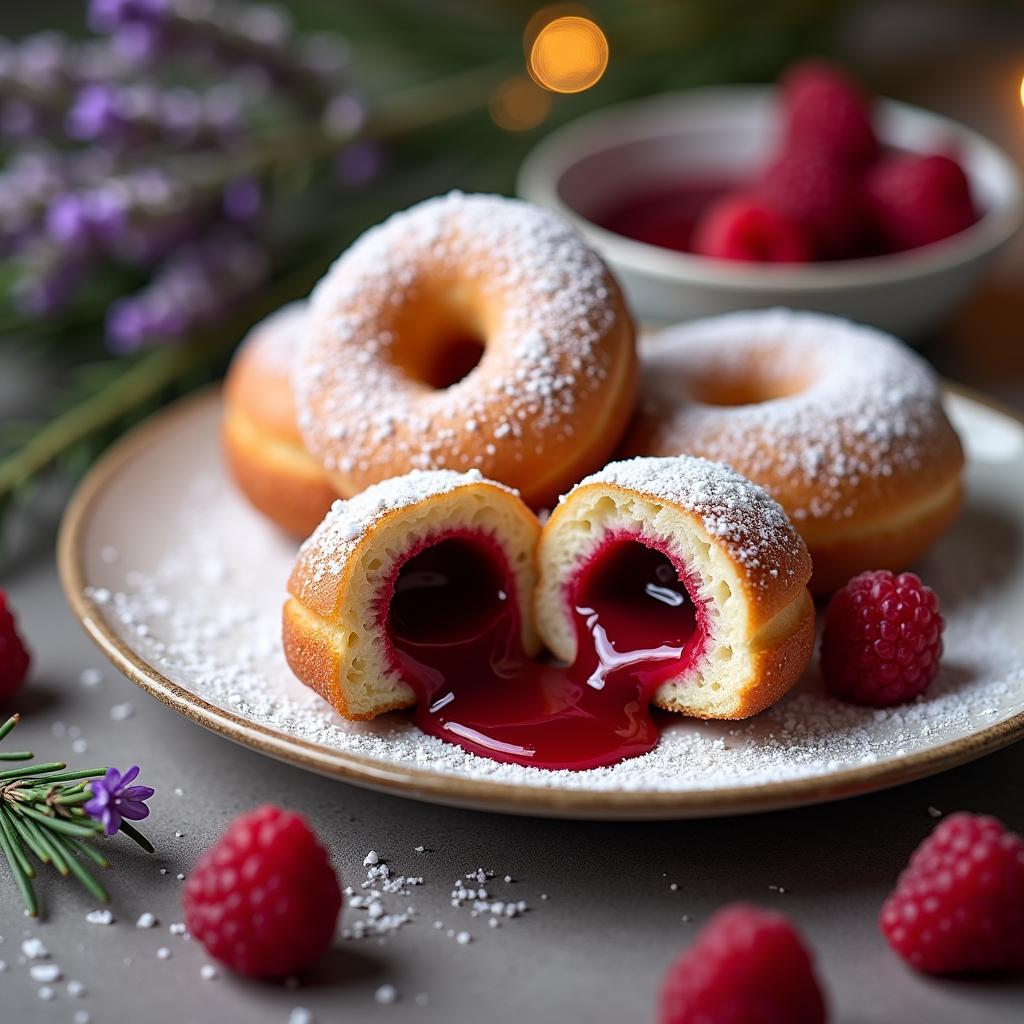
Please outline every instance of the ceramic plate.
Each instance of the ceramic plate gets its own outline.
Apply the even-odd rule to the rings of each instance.
[[[119,669],[146,691],[205,727],[265,754],[345,781],[424,800],[506,812],[598,818],[673,818],[765,810],[835,799],[910,781],[984,755],[1024,736],[1024,640],[1024,425],[974,396],[951,392],[948,404],[969,453],[966,506],[959,523],[917,569],[939,593],[947,620],[946,651],[940,676],[921,701],[881,712],[844,705],[826,695],[813,665],[793,693],[757,718],[737,723],[703,723],[671,717],[657,751],[612,767],[582,772],[554,772],[492,763],[420,733],[405,714],[390,714],[370,723],[347,723],[290,676],[279,645],[279,612],[296,545],[251,511],[226,476],[218,445],[219,395],[206,391],[155,417],[114,447],[83,482],[67,513],[60,538],[60,566],[66,593],[84,627]]]

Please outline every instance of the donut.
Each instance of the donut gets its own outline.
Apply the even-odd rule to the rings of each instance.
[[[723,465],[690,457],[617,462],[579,484],[562,500],[544,527],[514,492],[473,472],[417,471],[376,485],[335,507],[302,547],[290,578],[283,616],[284,651],[293,673],[347,718],[367,718],[414,704],[415,723],[426,733],[492,759],[560,770],[598,767],[654,749],[660,734],[650,704],[702,718],[739,718],[756,713],[780,697],[799,677],[814,645],[814,605],[805,585],[812,571],[807,549],[779,506],[762,490]],[[542,640],[562,663],[536,658]]]
[[[658,576],[679,592],[656,595],[692,611],[692,630],[683,655],[652,692],[651,702],[667,710],[705,719],[740,719],[756,714],[783,696],[799,678],[811,655],[815,633],[815,610],[807,585],[811,575],[811,561],[806,546],[778,503],[767,492],[724,464],[693,457],[639,458],[616,462],[582,481],[556,507],[543,531],[539,549],[539,582],[535,598],[535,617],[543,644],[561,660],[571,664],[579,658],[579,612],[603,600],[610,610],[601,615],[620,628],[645,629],[652,609],[640,604],[641,616],[622,614],[633,582],[629,561],[646,552],[662,556]]]
[[[299,537],[307,537],[337,497],[320,465],[306,452],[298,430],[290,380],[292,359],[308,323],[307,303],[297,302],[284,307],[251,329],[234,356],[225,380],[222,443],[231,475],[251,504],[285,531]]]
[[[745,476],[765,487],[787,512],[809,547],[814,567],[811,591],[826,595],[866,568],[901,570],[920,558],[955,520],[961,501],[962,446],[944,411],[939,381],[925,362],[895,338],[874,329],[829,316],[778,309],[707,318],[671,328],[650,339],[642,354],[640,411],[622,449],[625,455],[697,455],[725,461]]]
[[[540,526],[535,516],[511,490],[472,471],[463,474],[442,470],[412,472],[375,485],[346,501],[338,501],[311,536],[302,545],[288,583],[289,598],[284,608],[283,641],[287,661],[297,678],[315,690],[344,717],[355,720],[372,718],[384,712],[414,704],[417,696],[394,657],[387,620],[401,566],[425,550],[446,541],[450,546],[466,545],[469,559],[480,549],[479,562],[499,567],[501,582],[518,619],[519,642],[527,655],[536,655],[539,645],[530,615],[519,616],[518,609],[528,609],[536,579],[534,553]],[[472,599],[492,575],[484,571],[479,582],[470,581],[454,608],[441,610],[455,628],[472,613]]]
[[[516,488],[531,507],[546,507],[576,480],[606,462],[623,436],[635,405],[637,369],[633,325],[618,286],[600,258],[567,223],[551,212],[521,201],[495,196],[454,193],[422,202],[368,231],[340,257],[313,291],[310,329],[293,372],[299,426],[307,448],[326,470],[337,492],[345,497],[413,469],[479,470],[484,476]]]

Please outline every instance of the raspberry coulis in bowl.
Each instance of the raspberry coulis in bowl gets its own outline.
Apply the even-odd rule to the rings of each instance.
[[[661,732],[649,705],[656,686],[698,659],[705,646],[706,622],[702,607],[692,600],[681,570],[666,555],[625,534],[607,538],[577,574],[566,595],[574,614],[578,655],[571,667],[528,658],[521,647],[520,611],[514,604],[510,574],[493,542],[481,534],[460,533],[438,538],[407,559],[396,574],[392,595],[383,612],[394,663],[417,697],[415,721],[423,731],[493,760],[551,769],[581,770],[610,764],[653,750]]]

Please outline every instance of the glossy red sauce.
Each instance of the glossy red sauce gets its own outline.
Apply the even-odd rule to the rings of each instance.
[[[607,230],[645,243],[679,251],[690,251],[694,228],[704,211],[716,200],[737,189],[741,183],[738,179],[722,178],[685,180],[648,187],[643,192],[622,196],[592,219]]]
[[[700,656],[706,638],[702,610],[692,603],[678,568],[663,554],[627,537],[609,538],[583,568],[566,594],[575,614],[578,655],[571,667],[527,658],[521,647],[519,614],[504,558],[495,544],[480,534],[451,535],[409,557],[398,573],[385,619],[396,665],[417,696],[415,722],[425,732],[495,760],[553,769],[582,769],[612,764],[655,748],[660,734],[648,704],[654,688]]]

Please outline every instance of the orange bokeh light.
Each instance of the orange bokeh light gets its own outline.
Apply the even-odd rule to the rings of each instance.
[[[599,26],[588,18],[574,15],[554,18],[538,30],[530,47],[528,65],[532,77],[542,86],[550,91],[562,93],[578,93],[590,88],[600,80],[608,64],[609,50],[607,39]]]
[[[490,100],[490,113],[493,121],[501,128],[508,131],[525,131],[536,127],[546,119],[551,109],[552,101],[549,93],[540,88],[537,83],[524,74],[504,81],[497,89]]]

